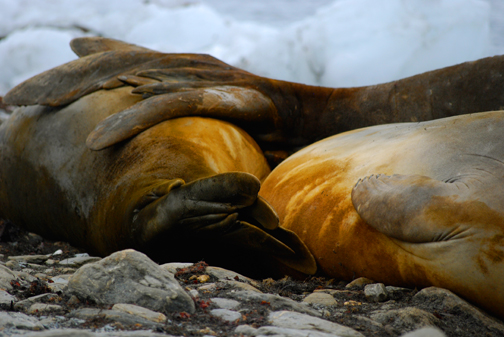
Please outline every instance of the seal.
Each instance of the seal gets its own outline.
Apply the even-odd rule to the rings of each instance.
[[[291,156],[274,169],[263,183],[260,194],[271,203],[279,215],[282,226],[297,233],[306,244],[318,263],[320,272],[334,278],[350,280],[362,276],[391,285],[413,287],[437,286],[451,290],[499,317],[504,318],[504,197],[504,110],[444,118],[427,122],[380,125],[343,133],[312,144]]]
[[[389,123],[422,121],[464,114],[501,109],[504,105],[504,56],[496,56],[428,72],[393,82],[356,88],[326,88],[265,78],[229,65],[208,55],[196,54],[166,54],[107,38],[78,38],[71,42],[72,48],[81,58],[38,75],[10,91],[3,99],[7,104],[60,106],[70,103],[91,92],[127,85],[136,87],[131,91],[145,98],[100,122],[87,138],[87,144],[92,149],[99,150],[131,137],[161,121],[182,116],[204,116],[227,120],[245,129],[259,144],[264,151],[279,150],[291,153],[303,146],[335,134],[368,126]],[[51,83],[51,90],[47,90],[46,83]]]
[[[205,259],[209,263],[230,267],[253,275],[254,265],[263,272],[269,260],[275,260],[286,267],[310,274],[315,272],[316,266],[312,256],[295,234],[279,227],[278,216],[265,200],[258,196],[261,181],[269,174],[270,170],[261,150],[251,137],[239,128],[227,122],[207,118],[195,117],[178,118],[154,124],[137,135],[101,151],[92,151],[86,145],[86,137],[102,120],[141,101],[143,97],[131,93],[132,87],[123,86],[108,90],[100,89],[82,96],[70,103],[54,107],[36,105],[18,108],[0,127],[0,216],[42,236],[66,241],[91,253],[103,256],[124,248],[133,248],[146,253],[157,262]],[[38,90],[50,92],[61,78],[55,77]],[[129,50],[127,45],[120,44],[117,53]],[[73,69],[77,72],[88,70],[79,68],[78,62]]]

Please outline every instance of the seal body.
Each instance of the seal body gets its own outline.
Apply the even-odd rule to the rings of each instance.
[[[437,286],[450,289],[502,318],[504,314],[504,197],[502,191],[504,181],[504,112],[498,111],[447,118],[428,122],[381,125],[348,132],[314,143],[293,155],[279,165],[263,183],[260,194],[271,203],[278,213],[283,226],[297,233],[313,253],[321,272],[332,277],[350,280],[362,276],[393,285],[414,287]]]
[[[218,257],[212,261],[212,256],[226,255],[233,250],[233,257],[246,244],[242,240],[253,242],[244,232],[260,237],[262,242],[270,237],[253,215],[260,183],[270,171],[267,163],[259,147],[244,131],[226,122],[200,117],[180,118],[156,124],[130,140],[122,142],[102,151],[93,151],[87,148],[85,142],[89,133],[101,120],[137,102],[142,96],[131,94],[131,86],[109,90],[100,90],[85,96],[66,106],[56,107],[31,106],[18,108],[7,121],[0,126],[0,215],[29,230],[47,237],[67,241],[94,254],[105,255],[121,249],[134,248],[145,252],[158,261],[195,260],[206,259],[210,262],[227,265]],[[276,217],[272,209],[264,209],[266,204],[258,203],[263,215],[271,216],[263,224]],[[261,248],[254,247],[255,251],[261,253]],[[249,226],[249,221],[257,226]]]

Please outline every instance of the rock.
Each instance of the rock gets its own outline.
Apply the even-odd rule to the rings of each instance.
[[[248,291],[256,292],[258,293],[262,293],[260,290],[251,285],[247,283],[231,280],[223,280],[221,282],[231,286],[234,288],[243,290]]]
[[[176,274],[178,270],[176,269],[180,269],[187,268],[193,265],[193,263],[188,262],[190,263],[171,262],[173,263],[168,263],[160,265],[160,268],[164,269],[168,271],[173,274]]]
[[[37,318],[29,316],[25,314],[16,312],[0,312],[0,331],[6,328],[13,328],[25,330],[43,330],[44,328],[39,322]]]
[[[35,303],[43,303],[48,301],[52,301],[59,300],[59,295],[52,293],[45,293],[47,294],[36,295],[38,296],[33,296],[22,301],[17,302],[14,306],[14,310],[25,311],[25,312]]]
[[[94,319],[98,317],[109,320],[119,322],[126,325],[140,325],[146,328],[157,328],[162,326],[164,324],[157,323],[138,316],[121,311],[113,310],[105,310],[97,309],[85,308],[72,311],[68,316],[87,320]]]
[[[384,325],[389,325],[397,331],[413,331],[413,330],[428,326],[435,326],[440,324],[440,320],[430,313],[424,310],[412,307],[408,307],[406,308],[391,310],[377,310],[370,315],[370,318]]]
[[[258,293],[251,291],[239,291],[230,293],[229,294],[230,297],[243,301],[253,301],[265,305],[269,307],[273,310],[279,310],[283,309],[297,311],[297,312],[306,313],[314,316],[318,316],[322,315],[318,311],[308,307],[306,304],[302,304],[288,298],[282,297],[278,295],[266,294]]]
[[[240,320],[243,316],[238,312],[227,309],[214,309],[210,311],[211,315],[212,315],[221,319],[228,322],[234,322]]]
[[[51,278],[52,283],[48,283],[48,287],[54,292],[61,292],[65,291],[70,279],[73,275],[74,274],[62,274],[64,275],[59,275],[52,277]]]
[[[10,290],[12,289],[11,282],[12,281],[16,279],[16,275],[7,267],[2,265],[0,265],[0,289],[6,290]]]
[[[421,306],[429,305],[429,308],[434,308],[444,319],[443,315],[455,315],[460,317],[462,316],[467,325],[468,331],[473,326],[486,326],[489,335],[500,335],[504,336],[504,326],[502,321],[490,316],[462,299],[450,291],[445,289],[434,287],[429,287],[423,289],[414,296],[412,300],[414,304]]]
[[[171,337],[169,335],[142,330],[136,331],[124,331],[102,332],[94,332],[78,329],[59,329],[57,330],[53,330],[41,332],[24,334],[22,335],[14,335],[11,337],[78,337]]]
[[[272,326],[264,326],[256,329],[248,325],[240,325],[235,329],[235,333],[239,335],[252,336],[261,336],[296,337],[338,337],[338,335],[331,333],[322,332],[310,330],[301,330],[297,329],[283,328]]]
[[[69,292],[80,298],[86,298],[100,304],[108,304],[125,303],[138,305],[155,311],[166,312],[186,312],[193,313],[195,309],[193,300],[182,288],[174,278],[173,274],[161,268],[144,254],[133,250],[124,250],[115,253],[97,262],[85,265],[76,271],[68,284]]]
[[[365,336],[355,330],[345,326],[325,320],[296,312],[286,311],[276,311],[269,314],[268,320],[272,325],[283,328],[288,328],[300,330],[311,330],[319,332],[324,332],[337,335],[343,337],[362,337]]]
[[[41,264],[43,263],[50,258],[50,255],[24,255],[22,256],[10,256],[9,255],[8,260],[13,261],[23,262],[27,264],[29,263],[36,264]]]
[[[373,284],[369,284],[365,285],[364,289],[364,293],[367,299],[372,302],[383,302],[387,300],[388,296],[387,291],[384,284],[382,283],[375,283]]]
[[[418,329],[407,333],[403,335],[400,336],[402,337],[446,337],[446,335],[442,331],[437,328],[433,327],[426,327],[424,328]]]
[[[0,290],[0,305],[5,306],[10,306],[12,302],[13,303],[17,302],[18,300],[16,297],[10,294],[6,291],[2,290]]]
[[[211,302],[219,308],[224,309],[231,309],[229,310],[236,309],[239,305],[240,307],[240,302],[239,302],[235,300],[223,298],[211,298]]]
[[[217,285],[214,283],[210,283],[199,287],[198,288],[197,290],[204,293],[205,292],[212,292],[216,290],[217,289]]]
[[[77,257],[61,260],[58,264],[62,266],[78,268],[86,264],[96,262],[102,259],[98,257],[82,256],[81,257]]]
[[[404,295],[408,294],[412,294],[417,290],[406,288],[391,286],[385,286],[389,298],[394,300],[398,300],[402,298],[403,298]]]
[[[357,288],[362,289],[365,285],[375,283],[374,281],[364,277],[360,277],[351,282],[347,284],[345,288],[349,289],[352,288]]]
[[[303,300],[304,303],[317,305],[322,306],[330,306],[337,305],[338,303],[334,298],[332,295],[326,293],[318,292],[317,293],[313,293],[309,295],[305,298]]]
[[[31,305],[27,311],[30,314],[46,314],[51,312],[60,313],[64,312],[64,309],[59,305],[50,304],[42,303],[35,303]]]
[[[115,304],[112,308],[112,310],[121,311],[133,315],[144,318],[150,321],[158,323],[164,323],[167,319],[165,315],[161,313],[150,310],[136,305],[128,304]]]

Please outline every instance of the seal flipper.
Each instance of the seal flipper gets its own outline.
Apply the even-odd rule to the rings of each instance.
[[[141,101],[127,109],[110,116],[98,124],[96,128],[90,133],[85,143],[91,150],[100,150],[127,139],[156,124],[172,118],[193,115],[229,119],[230,116],[237,115],[241,121],[258,122],[262,120],[256,116],[263,115],[265,121],[269,121],[272,114],[276,109],[268,97],[253,89],[230,86],[199,89],[191,91],[154,96]]]
[[[453,216],[452,210],[456,208],[458,203],[468,189],[466,185],[462,182],[447,183],[424,176],[416,175],[373,175],[359,180],[352,191],[352,202],[359,215],[371,226],[387,236],[406,242],[417,243],[422,243],[448,240],[464,233],[466,226],[460,226],[457,218]]]
[[[144,244],[148,246],[150,241],[164,235],[176,237],[176,232],[190,233],[189,237],[200,237],[215,239],[227,246],[237,246],[273,257],[289,267],[307,274],[313,274],[316,270],[315,260],[302,241],[293,233],[277,226],[279,222],[276,214],[266,201],[257,196],[260,186],[260,181],[251,174],[240,172],[229,172],[201,179],[185,184],[179,178],[157,187],[139,202],[139,207],[144,207],[134,217],[133,224],[136,229],[132,233],[132,239],[139,245]],[[151,202],[147,203],[149,197]]]
[[[155,51],[142,47],[117,40],[109,38],[97,37],[82,37],[73,39],[70,43],[71,48],[74,53],[80,57],[84,57],[85,56],[102,52],[118,50],[138,51],[142,51],[155,52]]]

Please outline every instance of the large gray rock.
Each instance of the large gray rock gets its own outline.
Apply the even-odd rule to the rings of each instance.
[[[94,263],[87,264],[77,270],[68,283],[68,292],[82,299],[89,299],[99,304],[110,304],[125,303],[138,305],[158,312],[186,312],[193,313],[195,309],[194,303],[190,296],[182,289],[171,273],[165,270],[148,258],[145,254],[132,250],[123,250]]]
[[[421,306],[427,306],[432,309],[434,309],[440,313],[446,313],[460,317],[464,317],[469,326],[472,325],[486,327],[489,335],[504,336],[504,324],[499,320],[488,315],[459,297],[450,291],[446,289],[434,287],[429,287],[423,289],[414,296],[412,300],[413,304]]]
[[[402,337],[446,337],[446,334],[440,330],[436,328],[432,327],[427,327],[419,329],[409,332],[403,335],[400,336]]]
[[[340,335],[329,333],[311,330],[305,330],[286,328],[282,328],[274,326],[264,326],[256,329],[251,326],[247,325],[239,325],[235,330],[236,335],[253,336],[259,336],[292,337],[340,337]]]
[[[0,312],[0,331],[1,331],[7,328],[12,328],[26,330],[43,330],[44,328],[39,322],[37,318],[21,313],[15,312]]]

